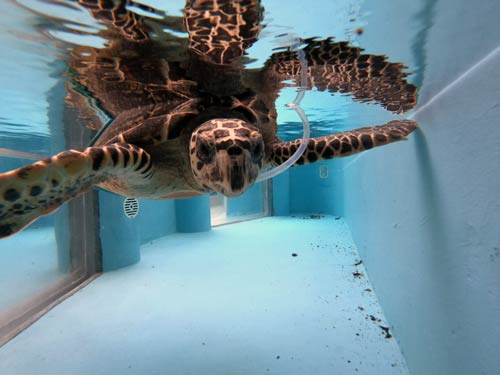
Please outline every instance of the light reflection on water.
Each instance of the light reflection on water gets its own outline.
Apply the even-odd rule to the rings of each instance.
[[[24,150],[38,143],[35,152],[48,152],[50,148],[50,130],[48,124],[49,101],[63,98],[49,98],[49,92],[57,83],[65,79],[66,66],[63,59],[74,46],[83,45],[101,47],[107,43],[101,35],[95,35],[106,28],[92,17],[89,12],[75,2],[35,0],[20,0],[6,4],[0,25],[0,35],[5,53],[0,61],[0,95],[4,98],[0,112],[0,146]],[[316,36],[320,38],[335,36],[336,40],[348,40],[354,46],[362,44],[367,52],[384,53],[376,44],[373,49],[363,41],[371,39],[355,32],[361,28],[369,29],[369,21],[374,10],[362,0],[329,1],[325,0],[315,5],[314,9],[305,2],[287,2],[286,6],[277,0],[263,1],[265,9],[264,28],[258,41],[248,50],[251,60],[247,67],[260,67],[276,48],[287,40],[275,37],[288,32],[300,37]],[[323,135],[355,127],[374,124],[374,118],[385,120],[392,115],[378,107],[353,102],[349,96],[313,91],[307,93],[302,105],[311,122],[313,136]],[[291,93],[283,92],[277,103],[280,127],[279,134],[286,140],[300,136],[301,126],[293,111],[286,110],[284,105],[294,93],[293,88]],[[182,15],[183,0],[169,2],[150,0],[140,2],[159,10],[153,13],[136,7],[128,8],[139,14],[158,19],[160,13],[177,17]],[[416,10],[422,8],[419,14],[424,17],[427,6],[421,0],[422,6],[415,5]],[[175,28],[164,27],[164,31],[172,33],[176,37],[184,37],[183,33],[172,32]],[[411,33],[422,36],[422,30],[416,29]],[[387,46],[387,52],[395,49]]]

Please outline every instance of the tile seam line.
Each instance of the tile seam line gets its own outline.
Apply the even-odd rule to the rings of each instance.
[[[438,100],[448,92],[461,82],[465,80],[474,72],[487,63],[496,55],[500,53],[500,44],[490,52],[484,57],[474,64],[459,76],[441,90],[428,101],[419,108],[414,112],[407,117],[407,119],[414,119],[416,115],[417,115],[436,101]]]
[[[454,88],[457,84],[468,78],[472,73],[491,60],[494,56],[500,52],[500,44],[490,52],[484,57],[474,64],[435,95],[428,101],[407,117],[407,119],[412,120],[417,115],[443,96],[449,91]],[[362,152],[340,169],[344,171],[359,159],[366,154]]]

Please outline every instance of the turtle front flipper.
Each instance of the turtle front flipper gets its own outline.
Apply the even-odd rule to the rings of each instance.
[[[367,150],[371,148],[406,139],[406,136],[416,129],[418,126],[416,122],[408,120],[393,120],[384,125],[367,127],[357,129],[334,134],[327,136],[310,139],[306,150],[296,163],[300,165],[311,163],[321,160],[347,156]],[[273,145],[272,151],[269,160],[272,165],[277,165],[281,164],[293,155],[300,145],[301,139],[289,142],[278,142]]]
[[[128,183],[149,178],[153,171],[150,155],[142,149],[131,145],[113,144],[102,147],[90,147],[82,151],[71,150],[62,152],[52,157],[12,171],[0,174],[0,238],[4,238],[17,232],[41,216],[50,214],[67,201],[88,190],[93,186],[114,178],[125,176]]]
[[[335,42],[330,38],[320,41],[312,39],[305,40],[306,45],[303,49],[307,63],[307,79],[308,89],[315,88],[321,91],[327,90],[333,93],[349,94],[357,101],[378,103],[386,109],[395,113],[402,113],[416,106],[417,90],[415,86],[407,82],[408,73],[404,72],[405,65],[387,61],[385,56],[380,55],[362,54],[363,48],[351,46],[346,42]],[[268,84],[279,88],[286,86],[285,81],[295,80],[294,86],[301,86],[301,62],[296,51],[288,50],[273,54],[266,63],[260,74],[262,75],[258,82],[266,82],[265,90],[269,90]]]

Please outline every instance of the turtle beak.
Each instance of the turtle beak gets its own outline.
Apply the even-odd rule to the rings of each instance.
[[[240,167],[236,165],[231,168],[230,174],[229,172],[230,178],[230,182],[231,190],[234,192],[238,192],[242,190],[245,185],[245,180],[243,168]]]
[[[242,154],[237,157],[229,156],[224,157],[225,170],[226,170],[224,181],[225,188],[223,194],[229,197],[235,197],[242,194],[255,182],[258,172],[257,167],[252,163],[250,155],[246,150]]]

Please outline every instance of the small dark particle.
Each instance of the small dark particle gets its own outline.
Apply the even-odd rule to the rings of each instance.
[[[372,292],[372,289],[368,288],[367,287],[364,291],[368,292]]]
[[[296,253],[292,253],[292,255],[291,253],[292,257],[296,257],[299,255]]]
[[[361,265],[363,262],[362,260],[358,260],[360,261],[356,261],[354,265],[357,266]]]
[[[304,219],[320,219],[324,217],[323,215],[315,214],[310,214],[312,215],[308,215],[304,217],[302,218]]]
[[[277,360],[281,358],[280,357],[279,355],[277,356],[276,357]]]
[[[390,334],[390,329],[389,327],[385,327],[380,325],[378,326],[382,329],[383,333],[384,335],[385,333],[385,338],[387,339],[391,339],[393,337],[391,333]]]
[[[349,360],[347,360],[347,363],[351,363],[351,361]]]
[[[367,318],[369,318],[371,321],[376,322],[381,322],[381,319],[378,318],[372,315],[368,315]]]
[[[361,28],[357,28],[355,31],[356,34],[358,35],[362,35],[364,31],[364,29],[360,27]]]
[[[355,335],[359,337],[361,335],[359,333],[355,333],[357,334]]]
[[[335,220],[339,220],[342,218],[338,216],[337,216],[333,219]]]
[[[360,278],[364,277],[364,274],[360,272],[356,271],[352,273],[355,278]]]
[[[362,308],[364,307],[358,306],[358,308],[360,311],[364,311],[366,309]]]

